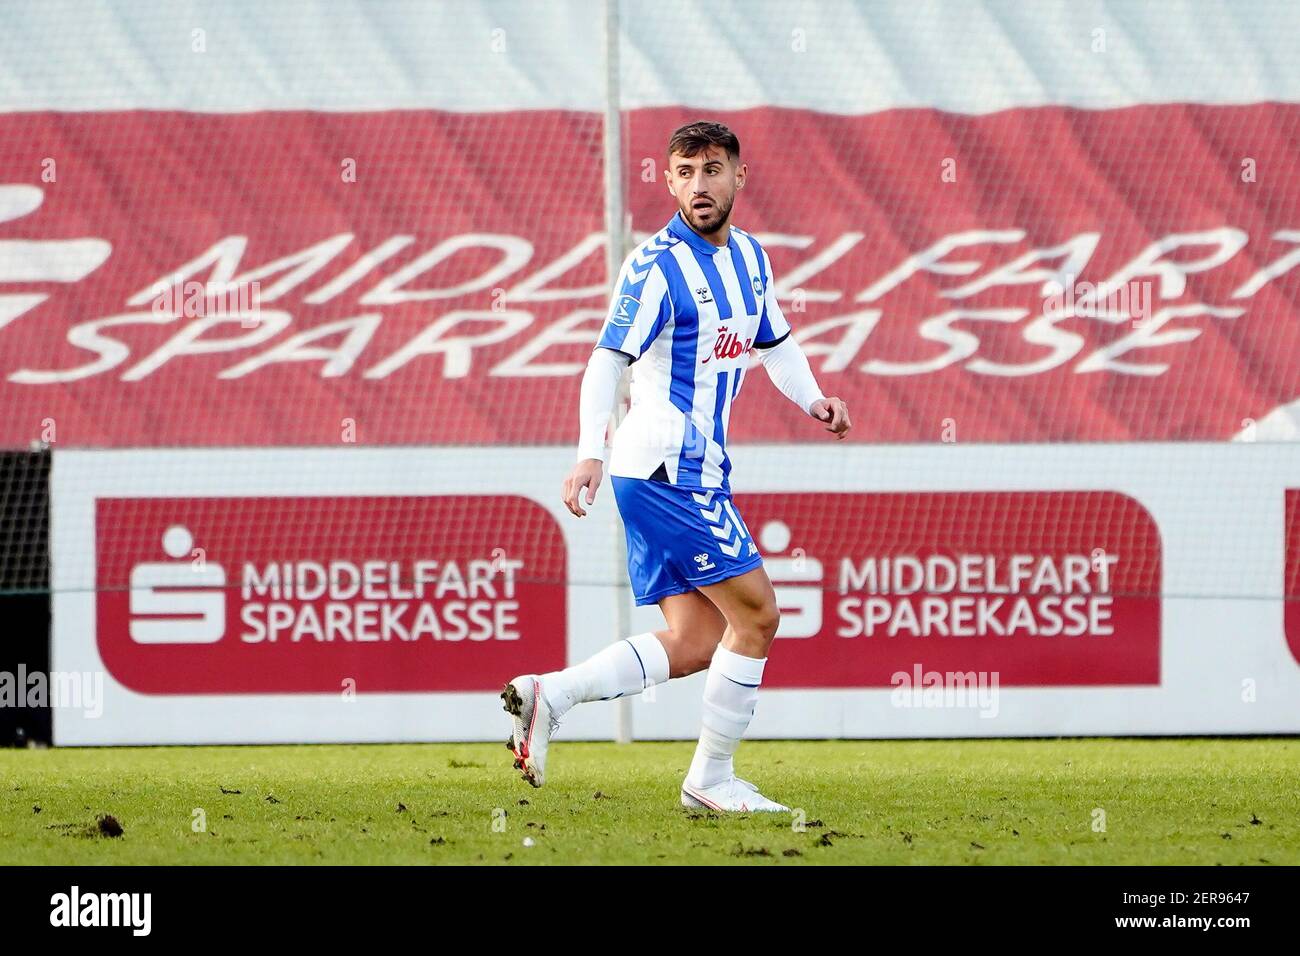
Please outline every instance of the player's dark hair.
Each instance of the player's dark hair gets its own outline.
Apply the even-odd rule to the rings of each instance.
[[[678,128],[672,135],[668,144],[668,156],[676,154],[687,157],[693,157],[709,146],[717,146],[725,149],[732,159],[740,159],[740,145],[737,137],[733,131],[723,124],[709,121],[696,121]]]

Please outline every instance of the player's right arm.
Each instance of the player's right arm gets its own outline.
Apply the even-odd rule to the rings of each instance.
[[[586,506],[592,505],[603,475],[606,432],[623,370],[645,352],[671,316],[671,302],[664,273],[650,255],[639,249],[629,256],[621,269],[615,292],[598,341],[584,373],[580,394],[580,432],[577,461],[563,485],[563,499],[569,511],[579,517],[587,515],[580,498],[585,488]]]
[[[596,492],[602,480],[606,432],[622,373],[630,363],[630,356],[618,350],[599,346],[594,349],[584,373],[580,395],[580,436],[578,450],[578,460],[563,485],[563,499],[570,512],[580,517],[586,514],[580,501],[580,495],[585,487],[587,506],[593,505]]]

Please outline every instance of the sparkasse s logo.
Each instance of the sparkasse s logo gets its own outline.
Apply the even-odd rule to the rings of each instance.
[[[192,534],[184,526],[172,526],[162,536],[162,550],[174,560],[170,562],[143,562],[132,568],[130,580],[130,638],[139,644],[208,644],[220,640],[225,634],[225,597],[226,573],[220,565],[203,560],[201,551],[195,551]]]
[[[775,519],[761,526],[759,537],[764,553],[764,566],[772,583],[781,611],[781,616],[776,636],[782,638],[809,638],[821,632],[823,616],[823,564],[817,558],[808,556],[802,548],[794,548],[789,556],[784,555],[791,547],[791,530],[785,522]]]
[[[0,244],[0,283],[76,283],[94,271],[107,260],[112,251],[112,244],[101,238],[80,238],[63,240],[8,240]],[[45,192],[38,187],[22,184],[2,184],[0,188],[0,224],[33,214],[44,203]],[[15,292],[0,295],[0,329],[50,298],[46,292]]]

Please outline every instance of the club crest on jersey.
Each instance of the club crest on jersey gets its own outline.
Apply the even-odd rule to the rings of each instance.
[[[693,557],[700,571],[711,569],[715,567],[707,553],[698,553]]]
[[[762,282],[759,276],[754,276],[752,279],[752,284],[755,295],[761,298],[763,293],[762,288]]]
[[[710,289],[706,286],[697,288],[694,290],[700,304],[705,304],[713,302]]]
[[[629,327],[633,325],[637,313],[640,307],[640,300],[630,295],[621,295],[616,303],[610,317],[610,324],[621,327]]]

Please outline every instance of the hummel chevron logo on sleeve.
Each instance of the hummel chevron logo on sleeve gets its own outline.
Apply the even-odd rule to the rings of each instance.
[[[700,513],[711,523],[716,525],[722,521],[723,509],[723,505],[721,501],[717,501],[712,511],[701,508]]]
[[[628,285],[640,285],[648,275],[657,255],[671,246],[672,242],[668,241],[666,232],[661,232],[642,246],[632,260],[627,282]]]

